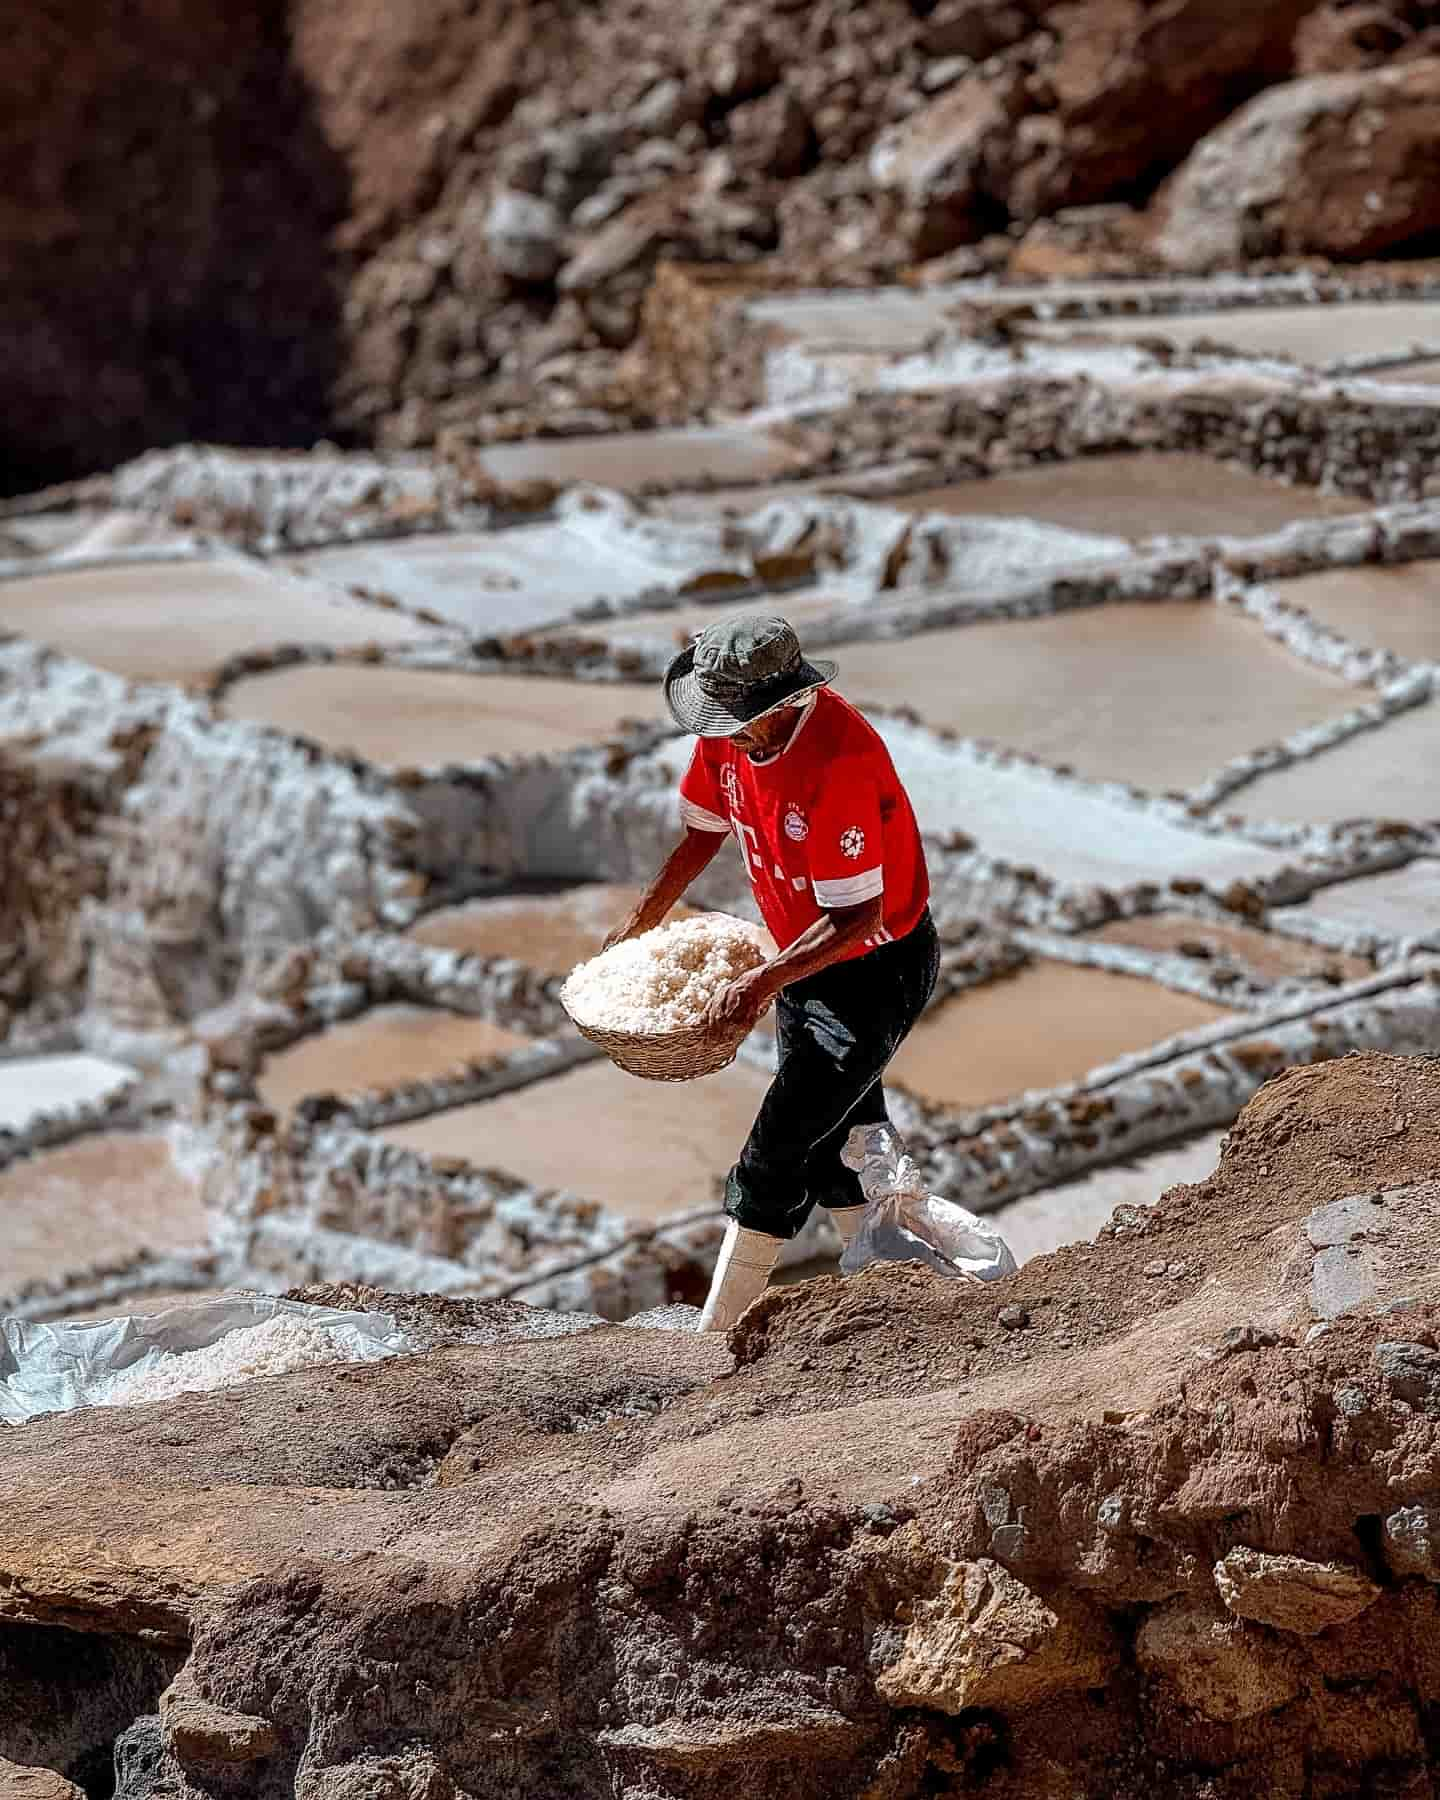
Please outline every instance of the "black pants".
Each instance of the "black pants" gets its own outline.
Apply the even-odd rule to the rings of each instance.
[[[785,1239],[797,1235],[814,1204],[841,1208],[864,1204],[858,1178],[840,1162],[840,1152],[853,1126],[887,1121],[882,1072],[922,1013],[935,986],[939,965],[939,941],[928,910],[907,937],[826,969],[781,991],[776,1002],[779,1068],[727,1185],[725,1211],[742,1226]]]

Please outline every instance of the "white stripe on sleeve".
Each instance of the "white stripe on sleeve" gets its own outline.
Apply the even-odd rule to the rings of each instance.
[[[682,795],[680,799],[680,812],[682,823],[695,830],[717,833],[728,833],[730,829],[729,822],[689,800]]]
[[[815,899],[822,908],[833,908],[851,906],[880,896],[884,890],[883,864],[845,879],[813,882]]]

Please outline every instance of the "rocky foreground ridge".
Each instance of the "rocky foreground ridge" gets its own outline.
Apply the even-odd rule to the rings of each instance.
[[[411,0],[250,0],[218,10],[185,0],[144,0],[121,11],[86,0],[57,0],[26,31],[0,74],[0,377],[10,492],[110,466],[146,447],[189,439],[300,446],[327,434],[390,448],[647,422],[654,404],[643,348],[668,320],[644,316],[657,264],[704,264],[769,285],[869,283],[901,274],[1110,274],[1142,267],[1430,254],[1440,221],[1440,11],[1432,1],[1268,0],[874,0],[761,6],[717,0]]]
[[[1216,1174],[1144,1211],[1119,1210],[1099,1240],[1037,1259],[995,1290],[964,1289],[897,1266],[772,1292],[724,1343],[670,1331],[561,1322],[515,1305],[310,1289],[309,1298],[389,1304],[425,1351],[381,1365],[309,1370],[149,1407],[58,1416],[0,1433],[0,1757],[98,1787],[114,1754],[120,1800],[299,1795],[304,1800],[591,1796],[687,1800],[734,1794],[876,1800],[977,1792],[996,1797],[1428,1795],[1440,1756],[1440,1316],[1432,1250],[1440,1201],[1440,1069],[1432,1059],[1361,1056],[1288,1073],[1263,1088],[1231,1131]]]

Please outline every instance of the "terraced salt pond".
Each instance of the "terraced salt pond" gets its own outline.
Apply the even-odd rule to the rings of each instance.
[[[889,1077],[928,1101],[954,1109],[977,1108],[1077,1079],[1092,1069],[1165,1038],[1233,1017],[1228,1011],[1150,982],[1075,965],[1043,960],[1002,979],[963,992],[929,1011],[902,1046],[890,1066]]]
[[[654,484],[675,485],[774,479],[799,464],[795,452],[762,428],[736,425],[608,434],[590,437],[539,439],[487,446],[479,451],[479,459],[490,474],[502,481],[548,480],[560,485],[585,482],[626,491]]]
[[[102,1133],[23,1159],[0,1172],[0,1295],[85,1260],[112,1265],[141,1250],[165,1251],[205,1245],[209,1225],[195,1180],[176,1166],[166,1139],[157,1135]]]
[[[858,704],[914,708],[926,723],[1038,755],[1095,779],[1141,783],[1154,791],[1189,790],[1243,751],[1336,717],[1355,705],[1355,692],[1343,680],[1299,662],[1270,641],[1251,623],[1204,603],[1124,604],[1074,610],[1042,619],[979,624],[890,642],[845,645],[839,653],[841,691]]]
[[[625,917],[641,893],[638,887],[595,883],[548,895],[526,894],[475,900],[436,912],[416,922],[407,935],[419,942],[469,955],[515,958],[543,974],[565,976],[580,962],[598,954],[606,934]],[[669,923],[690,915],[692,909],[682,905],[669,914]]]
[[[1378,819],[1440,825],[1440,704],[1433,700],[1312,758],[1260,778],[1227,798],[1223,807],[1250,819],[1332,824],[1350,820]]]
[[[1298,519],[1336,516],[1358,510],[1366,503],[1350,497],[1328,496],[1194,454],[1151,452],[1088,457],[897,496],[885,502],[912,512],[936,511],[1001,517],[1024,516],[1079,530],[1141,538],[1163,534],[1210,536],[1261,535]]]
[[[768,1075],[742,1063],[691,1084],[647,1082],[625,1074],[606,1061],[575,1068],[531,1087],[380,1132],[384,1140],[435,1155],[458,1156],[480,1166],[498,1166],[538,1187],[569,1190],[641,1224],[675,1213],[718,1206],[717,1183],[734,1163],[770,1081]]]
[[[1124,318],[1027,326],[1027,334],[1046,338],[1067,337],[1077,332],[1120,341],[1150,336],[1184,348],[1205,338],[1251,354],[1287,356],[1309,364],[1326,364],[1342,358],[1400,352],[1412,345],[1428,351],[1440,343],[1440,302],[1403,302],[1246,308],[1143,318]]]
[[[373,643],[393,645],[435,637],[435,628],[262,571],[218,561],[117,563],[28,576],[0,583],[0,629],[10,630],[131,679],[185,683],[204,679],[234,655],[264,647],[308,643],[343,649]]]
[[[313,552],[288,560],[292,569],[332,583],[383,594],[414,610],[424,609],[477,635],[525,631],[568,620],[578,608],[603,600],[619,602],[682,590],[688,582],[717,572],[744,573],[719,521],[669,519],[661,524],[615,498],[586,491],[563,499],[554,518],[490,531],[375,540]]]
[[[558,750],[615,737],[626,719],[654,720],[664,713],[658,684],[581,683],[551,677],[495,676],[350,665],[315,665],[282,670],[244,679],[228,691],[223,709],[232,716],[310,738],[337,752],[356,755],[384,767],[410,767],[469,762],[488,755]]]
[[[1347,956],[1270,932],[1180,915],[1144,915],[1113,921],[1089,934],[1092,939],[1172,955],[1193,956],[1198,967],[1215,960],[1225,960],[1268,980],[1301,979],[1319,981],[1329,979],[1354,980],[1372,971],[1369,961],[1361,957]]]
[[[437,1009],[405,1005],[385,1005],[298,1042],[267,1057],[257,1083],[263,1101],[278,1112],[287,1112],[308,1095],[394,1089],[417,1080],[436,1077],[462,1064],[520,1048],[530,1039],[490,1022]]]
[[[1440,562],[1429,561],[1385,567],[1369,565],[1324,572],[1277,584],[1276,591],[1283,600],[1303,607],[1319,621],[1356,644],[1391,650],[1411,661],[1440,661]]]
[[[1293,914],[1281,914],[1282,919],[1296,916],[1313,919],[1358,934],[1378,933],[1399,940],[1421,940],[1431,947],[1440,948],[1440,859],[1420,858],[1394,870],[1321,889]]]

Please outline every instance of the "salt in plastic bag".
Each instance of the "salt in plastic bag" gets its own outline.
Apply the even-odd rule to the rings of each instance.
[[[851,1274],[875,1261],[918,1261],[942,1276],[986,1282],[1014,1272],[1017,1265],[1007,1245],[995,1229],[960,1205],[927,1192],[921,1174],[896,1131],[888,1125],[872,1124],[853,1127],[840,1156],[844,1165],[858,1173],[867,1208],[859,1229],[841,1258],[842,1273]]]

